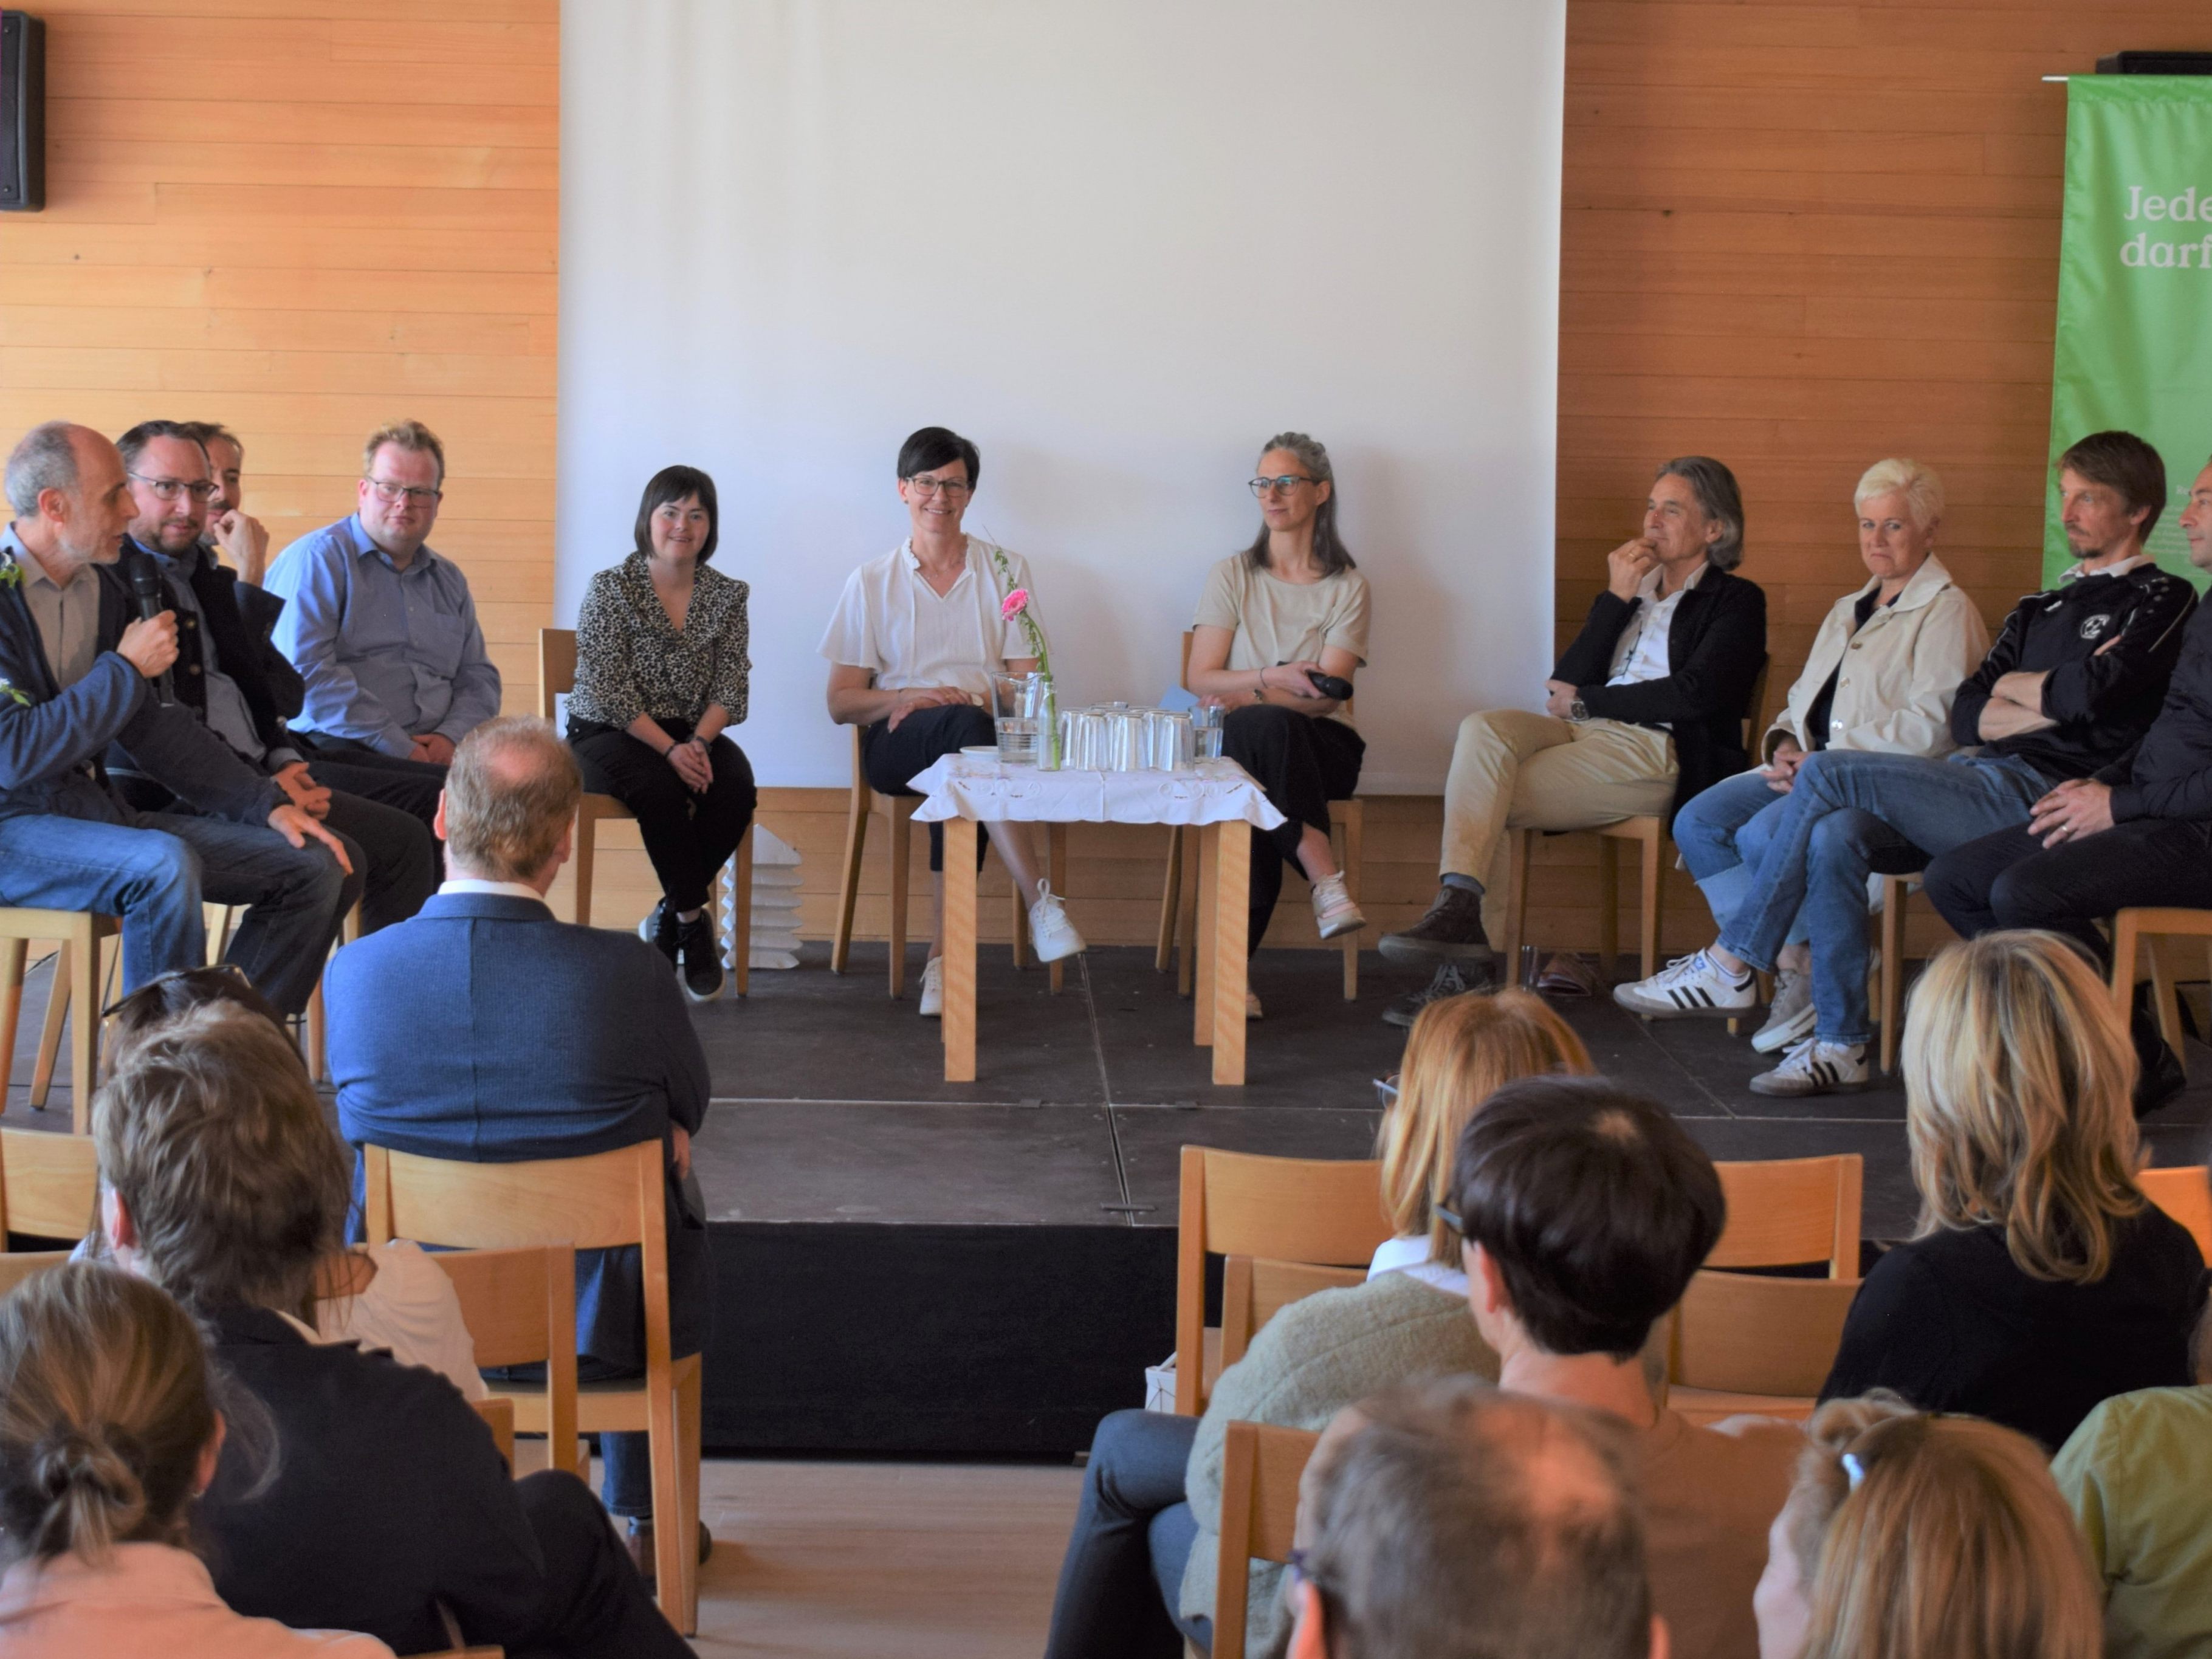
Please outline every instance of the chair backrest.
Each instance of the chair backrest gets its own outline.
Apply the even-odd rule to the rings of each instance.
[[[2212,1187],[2208,1187],[2207,1166],[2201,1165],[2146,1169],[2137,1173],[2137,1184],[2154,1204],[2191,1232],[2206,1261],[2212,1263]]]
[[[577,1473],[576,1369],[574,1251],[566,1244],[435,1252],[431,1255],[453,1283],[480,1368],[495,1368],[543,1363],[546,1366],[549,1455],[552,1466]],[[507,1404],[507,1452],[512,1464],[513,1408]]]
[[[70,1253],[67,1251],[35,1252],[25,1251],[0,1254],[0,1296],[3,1296],[37,1273],[64,1265],[70,1260]]]
[[[1858,1279],[1863,1163],[1860,1154],[1843,1154],[1807,1158],[1717,1164],[1729,1207],[1723,1233],[1705,1265],[1716,1269],[1777,1267],[1826,1261],[1831,1279]]]
[[[1224,1370],[1243,1357],[1255,1336],[1281,1309],[1321,1290],[1356,1286],[1368,1277],[1363,1268],[1327,1267],[1255,1258],[1245,1255],[1231,1255],[1224,1262],[1220,1364]]]
[[[574,690],[578,653],[575,630],[541,627],[538,636],[538,716],[550,720],[556,718],[556,698]]]
[[[1188,1146],[1182,1148],[1177,1281],[1177,1412],[1194,1415],[1202,1404],[1205,1260],[1207,1254],[1243,1255],[1275,1261],[1341,1267],[1364,1266],[1394,1231],[1382,1205],[1379,1163],[1365,1160],[1318,1160],[1266,1157]]]
[[[1700,1269],[1673,1316],[1667,1368],[1670,1382],[1685,1388],[1802,1399],[1817,1394],[1832,1366],[1857,1282],[1831,1279],[1798,1279],[1719,1272]]]
[[[76,1240],[86,1237],[97,1224],[98,1166],[95,1146],[88,1136],[0,1128],[0,1250],[4,1250],[6,1232],[45,1238]]]
[[[1314,1432],[1237,1420],[1226,1425],[1222,1481],[1218,1583],[1212,1652],[1232,1656],[1244,1654],[1250,1559],[1285,1562],[1293,1546],[1301,1477],[1320,1436]]]

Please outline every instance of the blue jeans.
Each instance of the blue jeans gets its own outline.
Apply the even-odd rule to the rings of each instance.
[[[1685,863],[1704,894],[1717,924],[1724,928],[1751,890],[1758,867],[1779,825],[1789,793],[1776,791],[1754,770],[1726,779],[1699,793],[1683,806],[1674,822],[1673,835]],[[1802,914],[1790,930],[1786,943],[1802,944],[1809,938]]]
[[[1970,841],[2022,823],[2051,783],[2033,766],[2014,757],[1954,756],[1944,760],[1866,752],[1826,750],[1808,756],[1800,769],[1749,893],[1721,930],[1720,945],[1754,967],[1770,970],[1802,908],[1811,939],[1817,1037],[1831,1042],[1864,1043],[1872,1033],[1866,993],[1867,939],[1866,880],[1873,870],[1911,867]]]
[[[303,1011],[360,877],[346,878],[327,849],[316,842],[294,850],[275,830],[183,814],[137,814],[136,828],[52,815],[24,815],[0,819],[0,904],[115,914],[124,918],[123,962],[125,993],[166,972],[205,961],[202,902],[251,906],[226,955],[281,1012],[295,1015]],[[365,866],[360,853],[349,849],[357,872]]]
[[[1057,1588],[1044,1659],[1180,1659],[1185,1637],[1211,1650],[1211,1620],[1182,1620],[1178,1612],[1184,1571],[1198,1528],[1185,1495],[1185,1473],[1200,1419],[1125,1409],[1102,1419],[1087,1462],[1079,1508]]]

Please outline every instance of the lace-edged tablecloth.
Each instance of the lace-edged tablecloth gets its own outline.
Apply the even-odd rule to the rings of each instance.
[[[1281,825],[1285,817],[1267,800],[1260,785],[1234,761],[1224,758],[1200,762],[1194,770],[1047,771],[978,756],[955,754],[942,757],[908,785],[928,797],[913,815],[915,822],[932,823],[962,817],[980,821],[1082,822],[1196,825],[1243,820],[1264,831]]]

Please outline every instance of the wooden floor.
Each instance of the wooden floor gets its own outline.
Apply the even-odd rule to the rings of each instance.
[[[1076,1468],[853,1462],[776,1462],[710,1460],[702,1471],[702,1513],[718,1541],[703,1574],[698,1653],[764,1659],[1031,1659],[1042,1650],[1054,1588],[1082,1479]]]

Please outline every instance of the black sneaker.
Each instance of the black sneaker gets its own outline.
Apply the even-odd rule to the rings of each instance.
[[[672,968],[676,965],[678,953],[677,921],[664,898],[639,926],[638,933],[640,938],[653,945],[665,956]]]
[[[681,957],[681,976],[685,994],[694,1002],[709,1001],[720,994],[725,979],[710,908],[703,908],[692,921],[676,923],[677,946]]]
[[[1485,991],[1492,988],[1492,976],[1486,973],[1468,970],[1457,962],[1447,961],[1438,967],[1428,987],[1395,1000],[1387,1007],[1382,1016],[1387,1024],[1410,1030],[1421,1012],[1432,1003],[1471,992]]]
[[[1480,966],[1490,963],[1495,956],[1481,923],[1481,896],[1464,889],[1447,884],[1440,888],[1427,913],[1409,928],[1382,936],[1377,946],[1386,959],[1408,965],[1430,966],[1443,960]]]

